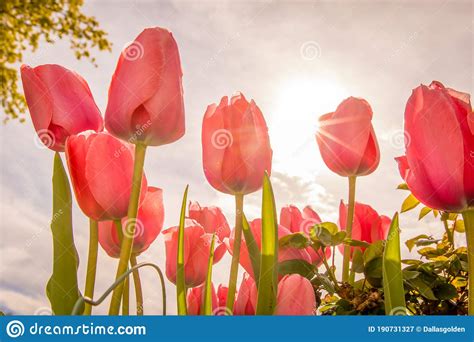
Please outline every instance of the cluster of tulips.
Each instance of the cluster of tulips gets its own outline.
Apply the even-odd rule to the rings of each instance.
[[[261,217],[247,222],[244,212],[244,196],[259,190],[269,184],[272,164],[272,151],[266,123],[262,112],[253,100],[249,101],[240,93],[231,97],[224,96],[219,103],[207,106],[202,123],[202,159],[205,176],[212,188],[236,198],[235,225],[232,230],[220,207],[202,206],[196,201],[187,205],[186,189],[180,224],[164,231],[163,189],[149,185],[143,169],[147,147],[170,144],[185,135],[185,119],[180,58],[176,42],[170,32],[162,28],[147,28],[121,54],[110,85],[104,121],[84,78],[60,65],[21,66],[21,73],[24,91],[34,126],[41,141],[52,150],[65,153],[70,178],[78,205],[90,221],[90,244],[82,313],[90,315],[93,305],[98,243],[118,263],[109,314],[128,313],[128,275],[132,269],[136,290],[138,314],[143,314],[143,301],[136,258],[151,245],[160,233],[164,236],[166,249],[166,278],[177,286],[178,314],[224,314],[247,315],[261,314],[306,315],[316,314],[316,299],[312,282],[296,272],[283,275],[270,274],[273,297],[267,300],[268,293],[262,290],[269,276],[261,270],[267,263],[269,239],[276,238],[277,261],[302,260],[318,268],[335,252],[327,246],[301,245],[280,242],[299,236],[312,237],[315,227],[323,221],[309,205],[302,210],[292,205],[282,208],[278,220],[274,214],[273,236],[264,229]],[[430,208],[462,214],[465,222],[471,274],[469,289],[473,292],[474,258],[474,117],[468,95],[435,83],[415,88],[406,105],[405,117],[406,155],[397,159],[401,175],[414,196]],[[320,117],[316,140],[324,162],[335,173],[348,179],[349,193],[347,205],[341,200],[339,211],[339,228],[352,241],[373,242],[386,239],[391,219],[376,212],[371,206],[355,202],[356,177],[370,175],[379,165],[380,153],[372,122],[372,110],[368,102],[359,98],[351,97],[342,101],[335,111]],[[215,288],[211,280],[212,265],[220,261],[227,251],[232,257],[228,285]],[[346,244],[338,246],[343,255],[342,282],[350,281],[350,263],[355,250],[365,248]],[[237,290],[239,264],[246,270]],[[470,300],[469,313],[474,314],[474,301]],[[262,216],[270,209],[263,204]],[[255,252],[261,259],[255,261]]]

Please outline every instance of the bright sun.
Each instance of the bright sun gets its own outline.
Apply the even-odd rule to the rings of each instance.
[[[269,124],[271,141],[274,152],[274,165],[279,171],[294,175],[305,176],[308,172],[314,174],[319,168],[314,159],[316,149],[315,134],[318,127],[318,119],[320,115],[334,111],[340,102],[349,96],[348,92],[338,83],[328,79],[306,79],[302,78],[285,82],[282,86],[271,114]]]

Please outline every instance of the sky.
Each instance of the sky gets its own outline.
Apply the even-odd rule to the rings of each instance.
[[[311,205],[325,221],[336,221],[339,201],[347,198],[347,180],[331,172],[322,161],[315,140],[318,116],[334,110],[340,102],[350,96],[362,97],[370,103],[374,112],[373,123],[381,151],[380,167],[372,174],[358,179],[356,200],[373,206],[380,214],[392,216],[408,193],[395,188],[401,181],[394,158],[404,153],[403,117],[405,104],[414,87],[436,80],[463,92],[473,93],[473,5],[467,1],[159,1],[85,0],[85,14],[95,16],[113,44],[112,53],[93,51],[98,67],[74,58],[67,41],[58,41],[52,45],[42,43],[36,53],[25,53],[24,63],[34,66],[47,63],[57,63],[74,70],[85,78],[102,113],[106,108],[108,87],[121,50],[146,27],[160,26],[171,30],[179,46],[184,77],[183,81],[186,118],[186,135],[174,144],[148,148],[145,167],[149,184],[164,189],[165,228],[178,225],[181,198],[186,184],[190,185],[189,199],[199,201],[201,205],[217,205],[223,209],[230,223],[234,220],[232,197],[215,191],[205,180],[201,159],[201,124],[207,105],[219,101],[221,97],[240,91],[249,99],[254,99],[267,120],[273,153],[272,181],[278,208],[286,204]],[[44,288],[51,273],[52,245],[49,223],[51,216],[51,183],[53,152],[38,145],[29,115],[25,123],[10,122],[0,127],[0,230],[0,310],[22,314],[50,314]],[[401,215],[402,240],[423,233],[440,235],[443,228],[432,216],[418,223],[416,211]],[[74,202],[74,233],[80,259],[79,284],[83,289],[88,242],[88,222]],[[161,314],[161,291],[155,273],[145,269],[142,273],[146,314]],[[113,281],[117,262],[100,249],[96,293],[101,294]],[[153,261],[164,269],[165,261],[163,237],[159,236],[154,244],[139,257],[139,261]],[[261,191],[245,197],[245,213],[252,220],[260,215]],[[214,284],[228,283],[229,255],[213,268]],[[167,280],[168,312],[176,313],[176,289]],[[93,312],[104,314],[107,310],[108,302]],[[406,247],[402,246],[403,256],[409,255]],[[463,236],[456,236],[458,244],[463,242]]]

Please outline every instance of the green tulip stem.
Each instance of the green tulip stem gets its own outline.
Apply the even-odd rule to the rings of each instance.
[[[468,284],[468,315],[474,316],[474,208],[470,208],[470,209],[463,211],[462,215],[464,220],[466,239],[467,243],[468,257],[468,277],[469,275]]]
[[[93,298],[94,292],[97,265],[98,247],[98,222],[90,218],[90,229],[89,244],[88,257],[86,278],[85,289],[84,293],[87,298]],[[92,306],[86,302],[83,315],[91,315],[92,311]]]
[[[115,279],[117,280],[122,274],[126,272],[131,255],[136,226],[136,221],[138,210],[140,194],[146,150],[146,145],[138,143],[135,146],[135,151],[134,166],[132,182],[132,186],[127,216],[128,223],[127,228],[122,240],[121,247],[120,258]],[[121,283],[114,289],[109,310],[109,315],[118,315],[119,313],[123,287],[123,283]]]
[[[349,191],[348,208],[347,215],[346,232],[346,236],[352,240],[352,228],[354,216],[355,202],[356,178],[356,176],[349,176]],[[351,255],[351,246],[345,245],[344,248],[343,260],[342,277],[342,282],[349,282],[349,266]]]
[[[137,314],[138,316],[142,316],[144,312],[144,305],[142,289],[141,281],[139,271],[138,269],[133,272],[133,276],[135,291],[136,298]],[[132,268],[136,266],[137,265],[137,261],[136,254],[132,254],[130,259],[130,263]]]
[[[122,315],[124,316],[128,316],[129,314],[129,300],[130,294],[129,281],[129,277],[126,277],[124,281],[124,285],[122,299]]]
[[[233,308],[235,300],[235,294],[236,290],[238,273],[240,252],[242,235],[243,202],[243,198],[244,198],[242,194],[236,194],[235,197],[236,208],[235,223],[235,233],[234,240],[230,273],[229,279],[228,292],[226,306],[228,312],[233,312]]]

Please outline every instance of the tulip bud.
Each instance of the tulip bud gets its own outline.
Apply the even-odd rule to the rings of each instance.
[[[87,132],[69,137],[66,143],[66,157],[73,188],[79,205],[83,212],[89,217],[97,221],[121,219],[126,216],[131,192],[134,160],[134,146],[123,142],[104,132],[98,133]],[[141,194],[141,201],[146,192],[147,185],[145,176],[143,176]]]
[[[320,117],[319,121],[320,127],[316,136],[322,158],[328,167],[334,172],[345,177],[367,175],[373,172],[378,166],[380,157],[378,145],[374,130],[371,123],[372,115],[372,110],[369,104],[365,100],[351,97],[342,102],[338,107],[334,113],[326,114]]]
[[[102,131],[103,127],[103,120],[86,81],[79,75],[59,65],[47,64],[33,68],[26,65],[21,65],[21,76],[26,99],[34,127],[40,139],[46,147],[59,152],[64,151],[66,139],[70,136],[87,130]]]
[[[244,273],[242,281],[238,292],[236,301],[234,307],[234,315],[255,315],[257,302],[257,288],[255,282],[252,277],[248,273]]]
[[[160,233],[163,226],[164,215],[162,190],[155,187],[148,187],[142,203],[139,208],[137,218],[135,221],[135,227],[132,253],[139,255],[147,249]],[[103,221],[99,223],[99,242],[108,255],[114,258],[119,258],[121,247],[121,240],[116,227],[113,221]],[[132,222],[126,217],[122,219],[122,235],[130,234],[128,232],[129,226]]]
[[[117,137],[132,143],[140,142],[146,145],[158,146],[171,143],[181,138],[185,132],[184,108],[182,82],[182,73],[179,54],[177,45],[171,33],[162,27],[146,28],[121,54],[109,88],[109,97],[105,117],[105,123],[107,130]]]
[[[228,97],[223,97],[219,105],[213,104],[208,106],[203,120],[202,131],[202,144],[204,173],[209,183],[217,190],[229,194],[247,194],[259,190],[262,186],[265,171],[271,174],[272,151],[270,145],[267,126],[260,110],[252,99],[249,103],[241,93],[228,100]]]
[[[283,277],[279,282],[277,296],[277,304],[275,310],[275,315],[314,315],[316,307],[316,300],[313,287],[310,281],[298,274],[291,274]]]

